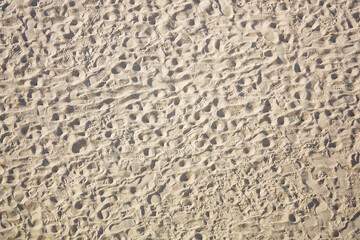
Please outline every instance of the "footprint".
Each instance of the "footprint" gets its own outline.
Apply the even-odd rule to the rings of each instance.
[[[87,143],[85,139],[81,139],[79,140],[74,143],[73,144],[71,149],[73,153],[79,153],[84,151],[87,146]]]
[[[216,113],[219,118],[224,118],[225,117],[225,113],[224,109],[221,109],[216,112]]]
[[[268,138],[264,138],[262,141],[262,145],[265,149],[266,148],[270,146],[270,140]]]
[[[83,208],[83,204],[82,201],[77,201],[74,206],[76,206],[74,207],[78,210],[81,210]]]
[[[284,125],[284,117],[280,116],[282,117],[278,117],[277,120],[277,124],[280,125]]]
[[[132,67],[133,71],[137,72],[141,71],[141,66],[136,62],[135,62]]]
[[[113,74],[117,74],[121,73],[122,70],[126,69],[127,65],[127,63],[126,62],[122,62],[114,66],[111,70],[111,71]]]
[[[189,181],[190,174],[186,172],[187,173],[183,173],[180,177],[179,179],[181,182],[185,182]]]

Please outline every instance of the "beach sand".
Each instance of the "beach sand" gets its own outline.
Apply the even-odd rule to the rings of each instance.
[[[283,239],[360,239],[360,107],[360,54],[360,2],[347,0],[266,1],[232,0],[167,0],[151,1],[129,0],[87,0],[83,1],[39,0],[6,0],[1,2],[0,21],[0,239]]]

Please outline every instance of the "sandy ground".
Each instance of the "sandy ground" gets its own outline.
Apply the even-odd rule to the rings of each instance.
[[[208,0],[180,1],[100,0],[72,1],[50,0],[6,0],[1,2],[0,25],[0,239],[311,239],[360,239],[360,163],[360,72],[359,68],[360,48],[360,2],[347,0],[268,1]]]

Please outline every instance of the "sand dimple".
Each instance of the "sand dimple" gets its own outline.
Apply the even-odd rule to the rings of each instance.
[[[46,1],[14,1],[0,3],[0,183],[0,239],[21,239],[207,239],[359,239],[360,216],[358,195],[360,166],[359,55],[360,5],[355,1],[314,0],[302,1],[161,0],[157,1],[116,0]]]
[[[72,144],[71,151],[74,153],[81,153],[79,152],[84,151],[85,147],[86,149],[87,144],[85,139],[82,139],[78,140]]]

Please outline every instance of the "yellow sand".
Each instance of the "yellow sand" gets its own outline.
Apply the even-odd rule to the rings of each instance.
[[[73,1],[51,0],[5,0],[0,3],[0,76],[0,239],[287,239],[360,239],[360,187],[360,77],[359,63],[360,57],[360,3],[350,0],[290,0],[284,1],[240,0],[161,0],[157,1],[123,0],[97,0]]]

